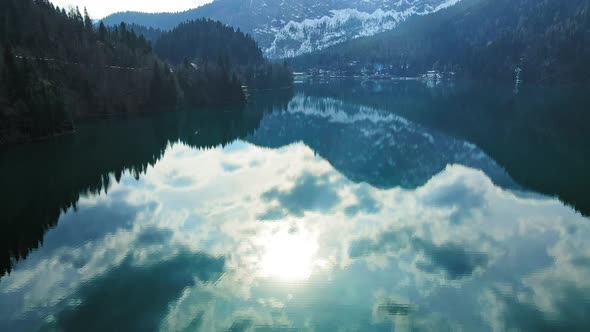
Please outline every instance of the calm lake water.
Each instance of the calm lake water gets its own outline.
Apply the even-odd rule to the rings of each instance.
[[[291,90],[253,96],[245,109],[148,115],[134,118],[116,118],[80,125],[78,134],[0,152],[2,219],[0,245],[0,331],[285,331],[588,331],[590,327],[590,225],[590,166],[588,94],[575,88],[505,88],[467,84],[343,80],[302,82]]]

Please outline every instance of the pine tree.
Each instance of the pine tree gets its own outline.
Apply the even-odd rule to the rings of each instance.
[[[103,22],[104,21],[100,21],[98,32],[99,34],[99,38],[101,41],[105,41],[107,37],[108,32],[106,27]]]
[[[84,7],[84,24],[85,28],[87,31],[91,31],[93,30],[93,26],[92,21],[89,15],[86,7]]]

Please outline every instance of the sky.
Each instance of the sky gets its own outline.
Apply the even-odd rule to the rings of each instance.
[[[70,6],[79,6],[81,11],[86,6],[92,19],[100,19],[111,14],[116,12],[127,11],[156,12],[172,12],[181,11],[194,8],[212,1],[213,0],[50,0],[57,6],[68,8]]]

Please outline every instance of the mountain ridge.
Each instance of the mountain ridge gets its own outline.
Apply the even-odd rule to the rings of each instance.
[[[217,20],[240,29],[254,37],[269,58],[285,58],[304,54],[359,37],[372,35],[393,29],[401,22],[414,15],[426,15],[454,5],[463,0],[366,0],[362,1],[344,0],[335,0],[320,2],[309,0],[288,1],[284,0],[252,0],[248,1],[232,0],[218,0],[197,8],[178,13],[145,14],[136,12],[117,13],[104,18],[105,25],[118,24],[123,21],[161,29],[170,29],[185,21],[204,17]]]
[[[424,17],[413,17],[400,24],[396,29],[371,36],[352,40],[289,60],[298,70],[319,69],[335,71],[343,75],[386,74],[392,76],[417,77],[429,71],[452,73],[457,77],[518,82],[522,81],[539,83],[562,82],[578,83],[590,81],[590,71],[583,60],[590,56],[590,1],[584,0],[563,2],[559,0],[464,0],[457,5]]]

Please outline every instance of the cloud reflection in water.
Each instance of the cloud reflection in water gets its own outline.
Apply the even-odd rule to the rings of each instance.
[[[590,233],[588,221],[554,199],[524,197],[497,187],[483,172],[453,164],[416,189],[379,189],[349,180],[300,142],[273,151],[239,141],[234,148],[197,151],[181,144],[170,147],[161,161],[137,182],[128,175],[105,195],[85,197],[79,204],[79,212],[62,215],[63,223],[46,235],[55,244],[44,247],[16,266],[15,272],[0,281],[0,326],[4,331],[25,328],[69,328],[94,318],[99,311],[105,329],[109,323],[132,330],[157,329],[176,331],[187,329],[216,330],[263,327],[329,331],[348,327],[360,330],[418,329],[443,328],[474,330],[539,327],[519,320],[526,313],[561,323],[575,314],[561,311],[563,296],[576,293],[582,298],[588,295],[590,249],[585,240]],[[105,222],[103,231],[83,232],[85,214],[95,210],[116,211],[126,219],[117,226]],[[531,260],[524,251],[517,250],[525,243],[547,253]],[[129,317],[149,313],[151,318],[126,326]],[[67,240],[78,231],[86,235],[81,243]],[[124,315],[119,322],[108,313]],[[112,305],[112,312],[101,309]]]

